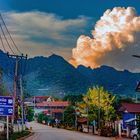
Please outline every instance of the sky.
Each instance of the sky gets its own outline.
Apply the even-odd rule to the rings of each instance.
[[[11,34],[16,43],[19,48],[23,53],[28,53],[29,57],[38,56],[48,56],[54,53],[63,56],[68,62],[72,57],[75,61],[71,64],[78,64],[75,66],[82,64],[94,68],[94,66],[108,65],[120,70],[127,69],[131,71],[140,71],[140,63],[138,59],[132,57],[132,54],[140,54],[140,48],[139,43],[135,43],[135,47],[122,47],[108,51],[104,50],[104,53],[98,53],[98,60],[93,59],[93,57],[97,57],[94,54],[94,56],[87,51],[86,58],[80,52],[76,52],[76,48],[78,48],[77,41],[81,35],[87,36],[93,39],[92,42],[97,42],[98,38],[96,34],[92,35],[93,30],[96,30],[95,26],[107,9],[111,10],[115,7],[127,8],[128,7],[133,7],[136,15],[135,16],[139,17],[140,15],[139,0],[68,0],[21,0],[0,0],[0,11]],[[134,43],[127,41],[124,46],[132,46]],[[139,28],[131,35],[137,34],[138,37]],[[91,58],[87,59],[88,54]],[[95,35],[96,41],[94,41],[94,35]],[[7,51],[10,51],[8,47],[7,46]],[[86,62],[90,60],[90,63]],[[96,63],[95,60],[97,65],[92,65]],[[73,47],[75,49],[73,52]]]

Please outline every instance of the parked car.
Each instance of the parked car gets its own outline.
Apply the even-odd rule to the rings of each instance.
[[[137,128],[133,130],[132,130],[130,135],[131,137],[132,138],[134,139],[132,140],[138,140],[139,138],[138,132],[138,128]]]

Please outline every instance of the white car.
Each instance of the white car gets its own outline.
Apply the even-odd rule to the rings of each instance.
[[[132,130],[130,135],[131,137],[132,138],[134,139],[132,140],[138,140],[139,138],[138,132],[138,128],[137,128],[133,130]]]

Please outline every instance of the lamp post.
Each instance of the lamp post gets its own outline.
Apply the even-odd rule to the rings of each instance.
[[[137,92],[139,92],[140,92],[140,82],[139,82],[135,90]],[[138,55],[132,55],[133,57],[140,58],[140,56]],[[136,104],[138,102],[137,97],[137,93],[136,94]]]

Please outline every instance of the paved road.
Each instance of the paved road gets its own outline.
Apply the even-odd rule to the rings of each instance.
[[[32,126],[33,130],[34,133],[35,131],[35,134],[29,138],[25,139],[28,140],[112,140],[115,138],[108,138],[96,136],[86,134],[73,131],[69,131],[67,130],[54,128],[40,124],[39,124],[35,122],[32,122],[27,124],[28,127]]]

